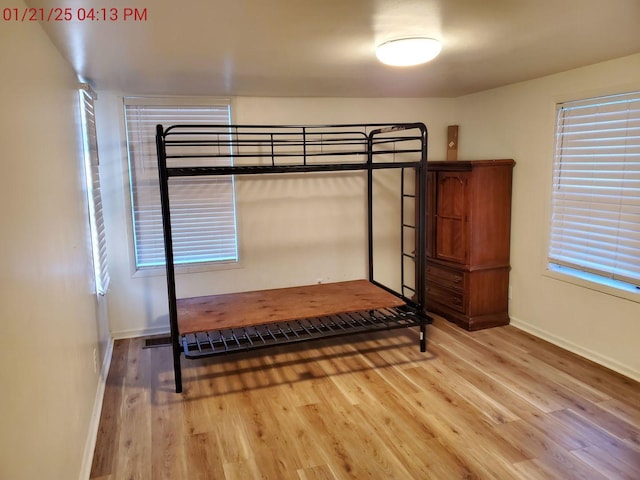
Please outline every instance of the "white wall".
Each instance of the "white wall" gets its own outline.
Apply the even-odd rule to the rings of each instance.
[[[367,277],[366,249],[365,185],[362,173],[308,175],[303,178],[280,177],[267,179],[252,177],[237,178],[236,187],[241,262],[239,268],[178,276],[178,297],[307,284]],[[101,92],[97,108],[106,216],[113,279],[109,307],[112,331],[116,337],[168,331],[166,284],[163,270],[154,276],[134,275],[123,119],[121,95]],[[425,121],[430,133],[429,155],[441,159],[446,153],[446,126],[450,124],[453,100],[419,99],[258,98],[236,98],[233,113],[233,123],[303,124],[397,122]]]
[[[459,153],[461,158],[514,158],[517,162],[514,172],[512,233],[511,280],[513,296],[509,307],[512,323],[636,379],[640,379],[640,355],[638,345],[640,334],[640,303],[565,282],[547,275],[545,262],[549,220],[551,174],[554,140],[555,104],[562,101],[640,89],[640,54],[625,58],[459,98],[457,104],[460,133]]]
[[[98,326],[95,298],[91,292],[91,268],[77,120],[78,105],[75,74],[46,37],[38,23],[3,22],[0,31],[0,134],[1,141],[0,210],[0,322],[2,326],[0,343],[0,478],[9,480],[58,479],[79,479],[84,450],[87,443],[99,376],[94,370],[93,351],[100,348],[98,331],[107,332],[105,326]],[[107,340],[105,333],[101,339],[103,347]]]

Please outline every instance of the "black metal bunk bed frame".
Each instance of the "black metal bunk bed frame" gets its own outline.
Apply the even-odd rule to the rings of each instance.
[[[164,129],[162,125],[156,126],[156,136],[166,268],[169,314],[176,392],[182,392],[181,353],[187,358],[199,358],[321,338],[417,326],[420,330],[420,351],[426,351],[426,325],[432,321],[424,309],[425,283],[427,153],[427,129],[423,123],[373,124],[298,125],[175,125]],[[175,177],[355,171],[367,171],[368,281],[403,300],[405,306],[336,314],[328,316],[194,333],[181,334],[179,330],[171,220],[169,180]],[[373,172],[380,169],[400,169],[401,292],[374,280],[373,217]],[[188,158],[197,160],[208,159],[227,159],[230,164],[223,166],[180,165],[169,167],[168,162],[177,160],[181,163]],[[415,203],[415,220],[413,224],[405,220],[405,199],[412,199]],[[414,193],[406,193],[405,173],[408,169],[414,171]],[[180,150],[187,148],[211,148],[208,153],[171,153],[175,146]],[[406,282],[406,258],[413,260],[413,286]],[[415,239],[414,251],[405,252],[405,235],[408,230]],[[365,157],[364,161],[343,163],[334,160],[345,156]],[[395,155],[415,154],[415,158],[407,161],[395,161]],[[393,161],[374,161],[380,155],[393,155]],[[245,159],[257,160],[258,164],[232,164]],[[324,157],[332,157],[330,162],[317,162]]]

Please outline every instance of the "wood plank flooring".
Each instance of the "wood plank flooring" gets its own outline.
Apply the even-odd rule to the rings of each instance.
[[[428,353],[419,353],[417,331],[398,330],[199,360],[183,360],[184,393],[175,394],[170,347],[143,348],[145,339],[120,340],[115,343],[91,475],[92,479],[320,480],[353,479],[640,479],[640,384],[508,326],[468,333],[437,317],[428,330]]]

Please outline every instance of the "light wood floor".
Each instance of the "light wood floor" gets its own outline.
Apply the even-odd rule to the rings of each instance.
[[[195,361],[184,361],[184,393],[175,395],[170,347],[143,348],[144,339],[116,341],[107,385],[92,472],[93,479],[204,479],[221,480],[274,479],[421,479],[491,478],[502,479],[640,479],[640,385],[509,326],[469,333],[438,318],[428,329],[428,353],[419,353],[417,331],[401,330]]]

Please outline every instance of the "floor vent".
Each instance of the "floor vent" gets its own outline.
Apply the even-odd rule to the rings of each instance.
[[[171,346],[171,337],[167,336],[163,336],[161,337],[153,337],[145,339],[145,343],[143,348],[151,348],[165,346]]]

